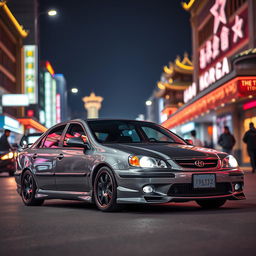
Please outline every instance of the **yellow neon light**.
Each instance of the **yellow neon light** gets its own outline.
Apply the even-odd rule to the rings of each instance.
[[[171,66],[170,68],[166,66],[164,66],[164,72],[168,74],[172,74],[173,72],[173,67]]]
[[[7,15],[10,19],[22,37],[26,37],[28,34],[18,22],[11,12],[9,8],[7,7],[6,2],[0,2],[0,7],[2,7],[4,11],[5,11]]]
[[[177,90],[185,90],[188,86],[183,85],[185,86],[181,85],[169,84],[165,84],[166,87],[170,89]]]
[[[31,118],[22,118],[18,119],[19,122],[26,126],[30,126],[34,128],[39,131],[44,132],[48,129],[47,128],[38,122]]]
[[[194,4],[195,0],[190,0],[189,3],[183,2],[181,3],[183,8],[186,10],[189,10],[192,6]]]
[[[158,88],[162,90],[165,89],[165,85],[161,82],[158,82],[157,84]]]
[[[191,61],[189,59],[187,55],[188,54],[184,54],[184,57],[182,61],[180,61],[180,57],[177,57],[175,61],[175,64],[179,67],[183,69],[191,71],[193,70],[193,66]]]
[[[184,64],[181,62],[179,61],[181,60],[176,60],[175,63],[177,66],[183,69],[191,71],[193,70],[193,66],[188,66]]]

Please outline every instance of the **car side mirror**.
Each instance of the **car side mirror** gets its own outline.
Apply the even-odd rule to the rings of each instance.
[[[78,147],[86,149],[89,149],[90,148],[88,143],[85,143],[81,137],[72,137],[74,138],[69,138],[66,143],[67,143],[67,146],[74,147]]]
[[[20,142],[20,145],[22,149],[28,148],[28,144],[26,140],[24,140]]]
[[[190,139],[185,139],[185,140],[189,145],[193,145],[193,141]]]

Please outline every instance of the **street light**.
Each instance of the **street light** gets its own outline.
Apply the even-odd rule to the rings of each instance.
[[[55,9],[52,9],[48,10],[47,14],[50,16],[56,16],[58,14],[56,10]]]
[[[148,106],[152,105],[152,101],[151,100],[147,100],[145,104]]]
[[[76,88],[72,88],[71,91],[73,94],[77,94],[78,93],[78,89]]]

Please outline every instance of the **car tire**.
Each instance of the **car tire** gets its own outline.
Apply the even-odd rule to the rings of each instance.
[[[117,192],[117,186],[115,178],[110,168],[104,166],[104,167],[100,168],[100,169],[96,175],[94,183],[94,200],[96,205],[99,210],[106,212],[115,211],[119,209],[119,207],[117,203],[116,204]]]
[[[210,200],[200,200],[196,201],[198,205],[205,209],[217,209],[224,205],[226,201],[226,199],[212,199]]]
[[[23,201],[26,206],[39,206],[43,204],[44,200],[40,199],[36,199],[35,197],[37,186],[36,188],[36,183],[31,172],[27,170],[24,173],[22,176],[21,187],[21,196]]]

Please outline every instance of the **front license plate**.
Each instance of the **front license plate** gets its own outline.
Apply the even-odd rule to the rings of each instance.
[[[216,183],[215,174],[196,174],[194,175],[193,176],[193,188],[214,188],[216,187]]]

